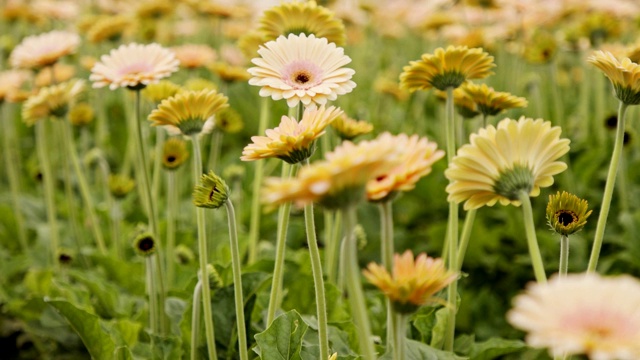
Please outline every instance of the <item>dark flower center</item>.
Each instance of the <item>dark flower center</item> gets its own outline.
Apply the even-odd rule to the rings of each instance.
[[[570,211],[566,210],[560,210],[556,215],[558,222],[562,224],[563,226],[567,226],[571,224],[577,220],[577,218],[576,214]]]
[[[167,157],[167,161],[170,163],[174,162],[176,159],[176,157],[172,155],[170,155]]]
[[[148,237],[139,241],[138,245],[139,249],[143,251],[147,251],[151,250],[154,246],[154,241],[152,238]]]
[[[300,73],[295,77],[295,81],[300,84],[304,84],[308,82],[310,79],[310,77],[305,73]]]

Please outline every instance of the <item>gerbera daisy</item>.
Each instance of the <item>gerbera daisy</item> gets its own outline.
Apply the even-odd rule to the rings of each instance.
[[[250,85],[261,86],[260,95],[264,97],[270,96],[275,100],[286,99],[289,107],[293,107],[302,102],[306,107],[315,104],[323,105],[329,100],[335,100],[337,96],[351,92],[356,85],[351,79],[355,71],[343,66],[351,62],[350,58],[344,54],[344,50],[331,43],[324,38],[317,38],[312,34],[308,36],[304,34],[297,35],[291,34],[287,37],[281,36],[277,40],[268,42],[257,51],[261,57],[251,60],[256,66],[247,70],[254,77],[249,80]]]
[[[130,89],[140,89],[151,83],[157,82],[161,79],[169,76],[174,72],[178,70],[179,62],[176,58],[173,52],[155,43],[144,45],[135,43],[131,43],[112,50],[108,55],[103,55],[98,63],[94,65],[90,79],[93,83],[93,88],[100,88],[108,85],[111,90],[115,90],[119,87],[126,87]]]
[[[0,72],[0,105],[4,100],[11,101],[12,96],[18,92],[19,92],[22,87],[31,77],[31,72],[24,70],[8,70]]]
[[[151,84],[144,89],[141,93],[144,97],[155,104],[159,103],[163,100],[175,95],[183,89],[179,85],[168,80],[162,80],[157,83]]]
[[[39,71],[35,78],[34,82],[37,87],[42,87],[52,85],[56,83],[64,82],[69,80],[75,76],[76,71],[74,66],[69,65],[61,63],[55,63],[53,66],[53,71],[54,81],[52,81],[52,72],[51,68],[44,68]]]
[[[562,193],[558,192],[554,195],[550,195],[548,204],[546,210],[546,214],[547,220],[551,228],[558,233],[564,236],[570,235],[579,231],[585,226],[586,222],[592,211],[588,209],[588,204],[586,200],[581,199],[574,195],[563,191]]]
[[[514,307],[507,315],[508,321],[514,326],[527,332],[526,341],[530,346],[547,348],[553,356],[585,354],[592,360],[634,360],[640,358],[640,281],[627,275],[612,277],[602,277],[596,274],[571,274],[564,277],[555,277],[545,284],[530,284],[525,293],[517,296],[514,301]]]
[[[506,92],[499,92],[490,87],[485,84],[480,85],[471,83],[465,83],[460,89],[465,92],[472,101],[475,102],[479,111],[486,116],[494,116],[505,110],[513,108],[519,108],[526,107],[528,104],[526,98],[518,97]]]
[[[88,28],[86,34],[88,40],[92,43],[100,43],[106,41],[116,42],[122,39],[126,33],[131,31],[132,27],[135,26],[135,20],[129,16],[119,15],[107,16],[101,16],[96,19],[88,19],[89,23],[87,25]]]
[[[370,133],[373,129],[373,125],[370,123],[363,120],[356,120],[349,117],[343,113],[342,115],[337,117],[331,124],[331,126],[342,139],[347,140],[352,140],[358,136]]]
[[[640,104],[640,65],[633,62],[628,58],[623,58],[621,62],[609,52],[600,51],[596,51],[593,55],[589,57],[587,61],[591,63],[603,71],[610,80],[614,88],[616,96],[619,100],[628,105],[635,105]]]
[[[293,118],[282,116],[280,125],[274,129],[270,129],[266,130],[266,136],[254,136],[250,139],[254,142],[248,145],[244,148],[241,160],[246,161],[256,160],[273,157],[281,159],[291,164],[295,164],[305,160],[311,156],[315,150],[315,143],[316,139],[325,133],[325,128],[335,119],[342,114],[342,110],[332,106],[328,108],[322,107],[315,109],[306,109],[300,122]]]
[[[470,49],[465,46],[449,46],[447,49],[439,48],[435,50],[434,54],[423,54],[420,61],[411,61],[410,65],[403,67],[403,72],[400,76],[401,85],[411,91],[431,89],[433,87],[439,90],[445,91],[448,87],[456,88],[463,84],[466,80],[484,78],[492,74],[491,69],[495,67],[494,58],[480,48],[474,48]]]
[[[551,122],[522,117],[518,121],[507,118],[501,121],[496,128],[490,125],[471,135],[470,143],[462,146],[444,174],[451,181],[446,190],[449,194],[448,200],[458,202],[466,201],[464,206],[465,210],[474,209],[487,205],[492,206],[499,201],[503,205],[512,204],[518,206],[520,202],[518,198],[520,192],[524,191],[531,196],[538,196],[541,187],[547,187],[553,184],[553,176],[565,170],[568,165],[557,160],[569,151],[569,139],[560,139],[561,127],[551,127]]]
[[[209,66],[209,70],[214,73],[223,81],[227,83],[246,81],[251,77],[246,68],[239,66],[233,66],[223,62],[217,62]]]
[[[153,126],[159,126],[163,125],[178,131],[184,135],[189,136],[196,134],[201,133],[205,127],[205,123],[209,122],[213,125],[213,116],[220,110],[228,106],[228,98],[214,90],[203,90],[199,91],[187,91],[181,92],[170,98],[163,100],[159,105],[149,116],[149,120],[153,122]]]
[[[189,69],[193,69],[206,66],[214,62],[217,58],[217,54],[215,50],[208,45],[200,44],[185,44],[180,46],[174,47],[170,50],[174,51],[176,57],[180,62],[180,66]]]
[[[61,57],[71,54],[75,52],[80,43],[80,38],[78,34],[65,31],[52,31],[47,33],[27,37],[18,45],[12,50],[9,60],[12,67],[30,69],[35,69],[52,65],[58,61]]]
[[[66,115],[69,107],[77,97],[84,89],[84,80],[80,80],[76,79],[68,82],[48,87],[41,88],[37,94],[29,98],[24,104],[22,110],[22,118],[25,123],[30,126],[40,119],[52,116],[60,118]]]
[[[163,167],[167,170],[175,170],[181,166],[187,159],[189,157],[189,153],[186,147],[186,142],[178,137],[172,137],[166,141],[163,147],[163,151],[162,158]]]

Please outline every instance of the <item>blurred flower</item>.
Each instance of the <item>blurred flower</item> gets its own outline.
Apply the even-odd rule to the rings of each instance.
[[[21,91],[21,89],[26,82],[31,78],[31,72],[24,70],[8,70],[0,72],[0,105],[4,100],[11,101],[12,96]]]
[[[261,33],[257,31],[249,31],[239,38],[237,42],[237,45],[240,50],[247,59],[251,59],[257,56],[260,46],[267,42],[265,36]]]
[[[546,214],[547,220],[552,229],[564,236],[570,235],[583,229],[587,219],[590,215],[592,211],[588,209],[588,204],[586,200],[581,199],[574,195],[563,191],[562,193],[558,192],[554,195],[550,195],[548,204],[546,210]]]
[[[208,279],[208,282],[209,288],[213,291],[220,289],[224,286],[224,283],[221,277],[216,269],[213,265],[207,263],[206,267],[206,271]],[[201,274],[202,273],[198,272],[198,280],[201,281]]]
[[[266,136],[254,136],[250,139],[254,142],[246,146],[243,151],[241,161],[250,161],[274,157],[281,159],[291,164],[296,164],[309,158],[315,152],[315,143],[316,139],[325,133],[325,128],[336,118],[342,114],[342,110],[332,106],[328,108],[322,106],[316,109],[306,109],[300,122],[293,118],[282,116],[279,126],[273,129],[266,130]]]
[[[352,140],[358,136],[370,133],[373,129],[373,125],[370,123],[363,120],[358,121],[349,117],[344,113],[337,117],[330,125],[336,132],[341,139],[346,140]]]
[[[616,96],[619,100],[628,105],[635,105],[640,104],[640,65],[632,62],[629,58],[625,58],[621,61],[615,58],[610,52],[597,51],[586,60],[601,70],[602,70],[610,80],[614,88]]]
[[[444,151],[437,149],[437,144],[429,141],[425,136],[421,138],[417,135],[409,136],[405,134],[401,134],[394,136],[388,133],[384,133],[379,138],[388,138],[382,141],[389,141],[395,143],[398,148],[401,149],[400,160],[400,164],[388,172],[378,175],[376,178],[369,180],[366,186],[367,196],[370,201],[387,201],[393,197],[396,192],[403,191],[408,191],[412,190],[419,179],[429,174],[434,163],[444,157]]]
[[[113,197],[117,199],[121,199],[125,197],[132,191],[135,186],[135,181],[128,176],[123,174],[122,175],[116,174],[110,174],[108,180],[108,184],[110,192]]]
[[[467,119],[471,119],[480,114],[478,110],[478,106],[463,89],[464,85],[460,87],[453,90],[453,99],[455,107],[457,111],[463,118]],[[439,100],[440,99],[445,102],[447,95],[446,91],[437,90],[436,89],[435,94]]]
[[[444,91],[449,87],[457,88],[469,79],[479,79],[484,78],[492,74],[491,68],[495,67],[494,58],[480,48],[474,48],[470,49],[465,46],[449,46],[447,49],[439,48],[435,50],[434,54],[423,54],[420,61],[411,61],[410,65],[403,67],[403,72],[400,76],[401,86],[411,91],[422,90],[426,90],[434,87],[437,89]]]
[[[162,80],[154,84],[150,84],[142,90],[141,94],[147,99],[152,102],[156,104],[160,103],[163,100],[173,96],[177,94],[182,88],[177,84],[168,80]]]
[[[79,62],[82,68],[86,69],[86,70],[90,71],[97,62],[98,61],[95,57],[91,56],[81,56]]]
[[[608,40],[619,38],[622,32],[621,22],[618,17],[606,12],[592,12],[583,18],[583,20],[579,28],[583,35],[590,39],[592,46],[596,47]]]
[[[30,36],[23,39],[21,43],[15,47],[10,56],[9,61],[12,67],[31,69],[36,69],[52,65],[58,61],[61,57],[71,54],[75,52],[80,43],[80,38],[78,34],[65,31],[51,31],[51,32]]]
[[[399,101],[404,101],[408,99],[409,93],[405,89],[401,88],[399,82],[396,80],[392,80],[386,77],[378,77],[374,83],[374,90],[382,94],[390,95]]]
[[[230,182],[238,181],[242,181],[242,180],[245,176],[245,171],[246,173],[245,167],[238,164],[234,164],[227,166],[223,171],[223,177],[230,180]]]
[[[225,181],[212,171],[208,174],[204,174],[201,176],[200,183],[195,188],[193,192],[193,202],[198,207],[213,209],[216,209],[222,206],[227,202],[229,195],[229,189]]]
[[[78,16],[79,12],[79,4],[74,1],[64,1],[58,0],[54,1],[50,0],[38,0],[30,4],[31,8],[41,16],[48,19],[68,21],[72,20]]]
[[[282,35],[287,36],[291,34],[297,35],[302,34],[309,35],[313,34],[318,38],[326,38],[330,43],[334,43],[338,46],[344,46],[346,38],[344,25],[340,19],[335,18],[332,11],[322,6],[318,6],[315,1],[302,2],[294,1],[275,6],[265,11],[259,21],[259,29],[264,35],[267,40],[274,40]]]
[[[214,73],[222,80],[227,83],[236,82],[243,82],[249,80],[251,76],[247,71],[245,67],[234,66],[221,62],[217,62],[209,65],[209,70]]]
[[[192,263],[195,259],[195,255],[193,251],[189,248],[183,244],[178,244],[175,249],[174,252],[176,261],[180,264],[185,265]]]
[[[248,83],[252,85],[261,86],[260,96],[266,97],[270,96],[275,100],[286,99],[289,107],[297,106],[300,101],[306,106],[314,104],[324,105],[328,100],[335,100],[337,96],[351,92],[356,85],[351,79],[355,71],[343,66],[351,62],[350,58],[344,54],[344,50],[329,42],[324,38],[316,38],[313,34],[308,36],[303,34],[299,36],[291,34],[286,38],[282,36],[274,41],[270,41],[262,46],[258,52],[261,57],[251,60],[256,66],[247,70],[253,76]]]
[[[76,79],[71,81],[52,86],[41,88],[37,94],[32,96],[23,104],[22,113],[22,118],[25,123],[30,126],[40,119],[52,116],[59,118],[64,117],[67,113],[68,109],[85,87],[85,81]]]
[[[209,80],[202,78],[191,78],[185,82],[184,87],[187,90],[195,91],[208,90],[217,90],[218,88],[217,84]]]
[[[532,196],[540,195],[540,187],[547,187],[553,184],[553,176],[565,170],[568,165],[557,160],[569,151],[569,139],[560,139],[561,127],[551,127],[551,123],[540,119],[534,120],[530,118],[521,117],[518,121],[507,118],[499,122],[497,128],[490,125],[471,135],[470,143],[462,146],[444,174],[450,182],[446,189],[449,201],[461,202],[466,201],[464,205],[465,210],[474,209],[487,205],[492,206],[499,201],[503,205],[512,204],[519,207],[518,195],[522,190]]]
[[[243,129],[244,123],[241,116],[239,112],[232,108],[228,107],[218,112],[215,117],[215,124],[216,128],[225,133],[236,133]]]
[[[100,60],[92,69],[90,80],[94,82],[93,87],[100,88],[108,85],[111,91],[121,87],[126,87],[130,89],[140,89],[165,77],[169,76],[174,72],[178,70],[179,62],[175,57],[174,53],[155,43],[146,45],[131,43],[127,45],[121,45],[119,48],[111,50],[108,55],[103,55]]]
[[[147,257],[153,255],[156,251],[157,246],[156,244],[156,240],[153,235],[149,232],[144,231],[136,236],[133,243],[133,247],[137,254],[143,257]]]
[[[553,60],[553,58],[557,52],[558,44],[553,33],[546,31],[536,31],[523,48],[523,57],[529,62],[535,64],[546,64]]]
[[[135,26],[134,19],[128,16],[122,15],[105,16],[101,16],[96,19],[90,19],[86,33],[87,39],[92,43],[99,43],[107,41],[115,43],[121,40],[127,32],[131,32],[132,28]]]
[[[435,302],[434,295],[456,279],[458,274],[447,270],[443,260],[428,257],[426,253],[419,254],[415,260],[411,250],[407,250],[403,255],[394,254],[393,270],[391,274],[382,266],[371,262],[363,273],[367,280],[380,289],[390,300],[394,309],[400,313],[409,314],[414,312],[422,305]]]
[[[149,120],[153,122],[153,126],[157,126],[164,125],[175,130],[184,135],[189,136],[202,132],[206,122],[210,120],[220,110],[228,106],[228,98],[222,94],[217,93],[215,90],[203,90],[199,91],[187,91],[181,92],[170,98],[163,100],[158,106],[149,116]]]
[[[157,19],[171,15],[176,7],[169,1],[165,0],[150,0],[141,2],[137,5],[136,12],[137,17],[144,19]]]
[[[69,112],[69,120],[73,126],[84,126],[90,124],[94,119],[94,111],[92,107],[87,103],[78,103],[71,108]]]
[[[469,82],[460,87],[477,106],[478,110],[485,115],[494,116],[507,109],[525,107],[529,105],[525,98],[515,96],[506,92],[498,92],[484,84],[478,85]]]
[[[75,76],[76,71],[74,66],[69,65],[57,62],[53,66],[53,71],[54,75],[55,83],[59,83],[64,82],[70,79]],[[51,85],[55,85],[52,81],[52,72],[50,67],[40,69],[35,78],[35,83],[36,87],[42,87]]]
[[[180,62],[180,66],[189,69],[193,69],[206,66],[214,62],[217,58],[217,54],[215,50],[209,46],[204,44],[186,44],[170,48],[174,52],[176,57]]]
[[[533,283],[528,286],[526,292],[517,296],[514,300],[514,307],[507,314],[508,321],[515,327],[527,332],[526,341],[529,346],[547,348],[552,356],[559,357],[570,355],[585,354],[592,360],[634,360],[640,358],[640,281],[627,275],[611,277],[603,277],[597,274],[570,274],[565,277],[554,277],[547,283]]]
[[[187,149],[185,141],[178,137],[172,137],[167,140],[164,144],[163,148],[162,161],[163,167],[167,170],[175,170],[181,166],[189,157],[189,153]]]

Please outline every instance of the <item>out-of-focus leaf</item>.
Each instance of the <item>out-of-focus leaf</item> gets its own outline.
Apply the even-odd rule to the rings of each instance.
[[[266,360],[302,360],[301,354],[302,340],[308,327],[302,318],[294,309],[281,315],[275,319],[269,328],[263,332],[255,336],[258,346],[260,358]]]
[[[491,360],[503,355],[521,351],[526,347],[525,343],[519,340],[512,340],[497,338],[493,338],[480,343],[475,343],[471,346],[470,357],[471,360]]]
[[[469,359],[466,357],[460,357],[451,352],[448,352],[436,349],[418,341],[407,339],[405,342],[405,360],[462,360]],[[388,353],[378,359],[380,360],[392,360],[393,358],[392,354]]]

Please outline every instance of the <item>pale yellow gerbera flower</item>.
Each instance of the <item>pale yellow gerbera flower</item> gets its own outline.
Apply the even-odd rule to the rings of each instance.
[[[55,63],[53,66],[53,74],[55,78],[55,83],[59,83],[67,81],[74,77],[76,73],[75,67],[73,66],[61,63]],[[53,85],[52,80],[52,73],[51,68],[43,68],[37,74],[34,81],[36,86],[39,87]]]
[[[31,72],[24,70],[8,70],[0,72],[0,105],[4,100],[11,101],[12,96],[21,91],[21,89],[26,82],[31,78]]]
[[[425,136],[421,138],[417,135],[409,136],[405,134],[401,134],[394,136],[388,133],[384,133],[378,138],[382,141],[388,141],[396,144],[397,147],[401,149],[400,164],[386,173],[379,175],[374,179],[369,180],[366,186],[367,196],[370,201],[385,201],[393,197],[396,192],[403,191],[408,191],[412,190],[419,179],[429,174],[434,163],[444,157],[444,151],[437,149],[437,144],[429,141]]]
[[[331,124],[331,126],[336,132],[341,139],[346,140],[352,140],[358,136],[362,135],[367,134],[373,131],[373,125],[370,123],[363,120],[356,120],[349,117],[343,113],[342,115],[337,117]]]
[[[253,77],[249,80],[249,84],[262,87],[260,91],[260,96],[266,97],[270,96],[275,100],[285,99],[289,107],[293,107],[302,102],[306,107],[316,104],[323,105],[329,100],[335,100],[337,96],[351,92],[356,85],[351,79],[355,71],[343,66],[351,62],[350,58],[344,54],[344,50],[329,42],[324,38],[316,38],[313,34],[308,36],[304,34],[297,35],[291,34],[287,37],[281,36],[277,40],[268,42],[257,51],[262,56],[251,61],[257,66],[247,69]]]
[[[342,110],[332,106],[328,108],[322,106],[316,109],[306,109],[300,122],[293,118],[286,116],[282,116],[279,126],[273,129],[266,130],[266,136],[254,136],[250,139],[254,142],[248,145],[244,148],[241,160],[248,161],[274,157],[281,159],[291,164],[296,164],[309,158],[315,152],[315,143],[316,139],[325,133],[325,128],[335,119],[342,114]]]
[[[141,93],[145,98],[154,103],[159,103],[163,100],[175,95],[183,89],[177,84],[168,80],[162,80],[157,83],[151,84],[146,87]]]
[[[107,41],[116,42],[121,40],[126,34],[130,32],[135,25],[134,19],[128,16],[122,15],[115,15],[111,16],[107,15],[108,16],[102,16],[98,18],[93,22],[87,24],[88,28],[86,35],[88,40],[92,43],[99,43]]]
[[[76,79],[71,81],[52,86],[41,88],[37,94],[31,97],[23,104],[22,111],[22,118],[25,123],[30,126],[39,120],[51,116],[61,118],[67,114],[69,108],[78,96],[85,88],[85,81]]]
[[[344,46],[346,38],[344,25],[340,19],[335,18],[332,11],[322,6],[318,6],[315,1],[309,1],[305,2],[293,1],[295,2],[283,3],[273,7],[265,11],[259,21],[259,29],[264,35],[267,40],[274,40],[282,35],[287,36],[291,34],[297,35],[301,33],[308,35],[314,34],[317,38],[326,38],[329,42],[334,43],[339,46]]]
[[[465,92],[472,101],[476,103],[478,110],[485,115],[494,116],[505,110],[513,108],[522,108],[528,106],[528,101],[524,98],[515,96],[507,92],[499,92],[490,87],[485,84],[480,85],[471,83],[466,83],[459,88]]]
[[[424,253],[419,254],[415,260],[411,250],[407,250],[403,255],[395,254],[394,259],[392,273],[388,272],[385,267],[371,262],[363,273],[367,280],[380,289],[390,300],[395,310],[407,314],[413,312],[423,305],[432,302],[437,302],[433,296],[457,278],[457,274],[448,270],[442,259],[429,257]]]
[[[625,58],[620,61],[609,52],[600,51],[596,51],[593,55],[589,57],[587,61],[591,63],[603,71],[610,80],[614,88],[616,96],[619,100],[628,105],[635,105],[640,104],[640,65],[633,62],[628,58]]]
[[[18,45],[12,50],[9,60],[12,67],[28,69],[36,69],[54,64],[62,57],[74,53],[80,44],[80,38],[78,34],[65,31],[52,31],[47,33],[27,37]]]
[[[176,58],[180,61],[180,66],[189,69],[193,69],[206,66],[213,63],[217,58],[217,54],[215,50],[209,46],[204,44],[184,44],[171,49],[175,54]]]
[[[592,211],[588,209],[588,202],[572,194],[563,191],[549,196],[549,201],[546,210],[546,215],[548,223],[552,229],[560,235],[567,236],[582,230],[586,224],[587,219],[590,215]]]
[[[515,298],[513,308],[507,315],[508,321],[514,326],[527,332],[526,341],[529,346],[547,348],[552,356],[559,357],[569,355],[586,354],[590,360],[633,360],[640,359],[640,281],[627,275],[612,277],[602,277],[597,274],[570,274],[565,277],[554,277],[547,283],[530,284],[525,292]]]
[[[187,91],[181,92],[170,98],[163,100],[159,105],[149,116],[149,120],[153,122],[152,126],[166,126],[171,133],[175,133],[177,131],[182,134],[188,136],[201,133],[206,127],[207,122],[213,127],[213,116],[220,110],[228,106],[228,98],[214,90],[202,90],[200,91]]]
[[[466,201],[464,205],[465,210],[474,209],[487,205],[492,206],[499,201],[503,205],[511,204],[519,206],[518,194],[523,191],[532,196],[539,195],[541,187],[547,187],[553,184],[553,176],[565,170],[568,165],[557,160],[569,151],[569,139],[560,139],[561,127],[552,127],[550,122],[522,117],[518,121],[507,118],[501,121],[497,127],[490,125],[471,135],[470,143],[462,146],[444,174],[451,181],[446,189],[449,201],[461,202]]]
[[[447,49],[439,48],[435,50],[434,54],[423,54],[420,61],[411,61],[410,65],[403,67],[403,72],[400,76],[401,86],[411,91],[422,90],[426,90],[433,87],[439,90],[445,91],[449,87],[456,88],[463,84],[466,80],[484,78],[492,74],[491,69],[495,67],[494,58],[480,48],[474,48],[470,49],[465,46],[449,46]]]
[[[238,82],[243,82],[249,80],[250,76],[245,67],[237,66],[233,66],[223,62],[217,62],[210,65],[209,70],[215,74],[223,81],[227,83]]]
[[[155,43],[144,45],[135,43],[131,43],[112,50],[108,55],[103,55],[98,63],[94,65],[90,79],[93,83],[93,88],[100,88],[108,85],[111,90],[115,90],[119,87],[126,87],[130,89],[141,89],[149,84],[157,82],[161,79],[169,76],[174,72],[178,70],[179,62],[175,57],[174,53],[167,49]]]

